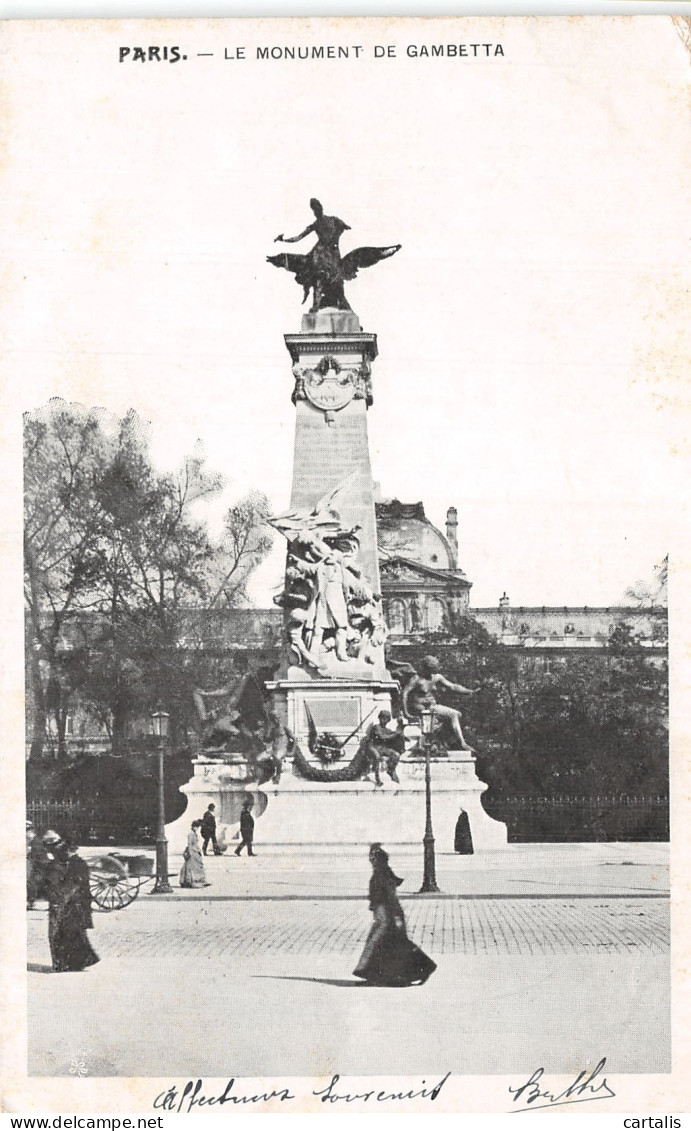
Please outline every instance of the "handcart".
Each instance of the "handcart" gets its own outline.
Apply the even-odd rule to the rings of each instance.
[[[90,876],[89,883],[93,907],[98,911],[109,912],[123,909],[133,902],[138,895],[141,887],[153,879],[153,861],[151,857],[140,855],[127,855],[119,853],[109,853],[89,858],[88,863]]]

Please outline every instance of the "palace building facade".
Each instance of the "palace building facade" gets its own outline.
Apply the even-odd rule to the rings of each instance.
[[[506,592],[499,598],[496,607],[472,607],[470,599],[472,584],[458,563],[457,511],[453,506],[447,510],[445,535],[426,518],[423,502],[405,503],[393,498],[376,504],[383,605],[392,644],[405,645],[432,633],[439,633],[453,641],[454,627],[461,616],[471,616],[505,645],[535,656],[553,657],[604,649],[617,626],[625,621],[632,629],[638,645],[655,650],[665,650],[667,613],[665,596],[653,607],[630,605],[606,607],[545,606],[513,607]]]

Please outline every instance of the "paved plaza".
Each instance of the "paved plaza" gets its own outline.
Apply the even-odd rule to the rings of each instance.
[[[410,935],[438,961],[438,971],[425,986],[402,990],[362,985],[350,975],[369,928],[366,854],[361,847],[341,851],[272,849],[252,859],[227,856],[206,860],[210,888],[156,896],[146,886],[133,904],[118,913],[96,914],[92,940],[102,960],[97,967],[79,974],[51,974],[45,909],[28,913],[29,1007],[29,1064],[32,1075],[68,1075],[76,1057],[90,1075],[315,1075],[335,1071],[352,1074],[441,1072],[484,1073],[531,1070],[539,1063],[558,1071],[567,1060],[607,1057],[612,1072],[665,1071],[669,1066],[669,937],[667,848],[663,845],[515,846],[484,856],[437,855],[440,896],[419,896],[422,854],[409,846],[392,849],[392,864],[406,879],[401,893]]]

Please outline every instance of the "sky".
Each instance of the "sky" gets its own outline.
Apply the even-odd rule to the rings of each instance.
[[[118,20],[98,33],[55,25],[14,43],[9,27],[10,79],[20,74],[33,96],[22,100],[9,82],[4,180],[4,442],[16,451],[21,413],[57,396],[123,414],[132,408],[152,424],[153,453],[160,467],[174,467],[200,439],[211,467],[229,476],[229,490],[210,516],[251,487],[263,491],[278,511],[289,501],[294,427],[291,365],[282,334],[300,331],[301,292],[290,275],[265,263],[278,233],[297,234],[311,221],[310,196],[351,225],[340,246],[403,244],[398,255],[362,273],[346,290],[364,329],[379,336],[369,426],[373,471],[383,497],[424,503],[428,518],[442,527],[448,505],[458,508],[459,562],[473,584],[471,604],[494,605],[505,590],[515,605],[609,605],[668,553],[683,552],[689,461],[689,408],[682,364],[690,349],[688,320],[690,139],[685,94],[690,60],[669,16],[618,19],[405,21],[376,25],[350,20],[174,24],[162,42],[179,43],[189,58],[176,64],[119,62],[119,46],[139,43],[144,29]],[[348,60],[257,60],[257,46],[349,45]],[[409,45],[500,43],[505,54],[474,58],[408,56]],[[285,546],[280,542],[251,585],[253,600],[264,607],[280,584]],[[4,468],[5,500],[19,484],[17,462]],[[375,45],[396,53],[375,60]]]

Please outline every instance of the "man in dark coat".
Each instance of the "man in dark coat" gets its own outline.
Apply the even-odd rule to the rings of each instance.
[[[243,847],[246,847],[248,856],[255,856],[252,845],[253,843],[254,821],[251,812],[253,801],[249,798],[244,801],[240,817],[240,825],[241,841],[235,851],[235,855],[239,856]]]
[[[221,851],[218,845],[216,837],[216,821],[214,812],[215,808],[214,803],[210,803],[201,821],[201,834],[203,843],[202,848],[203,855],[207,856],[208,841],[212,842],[215,855],[221,855]]]

